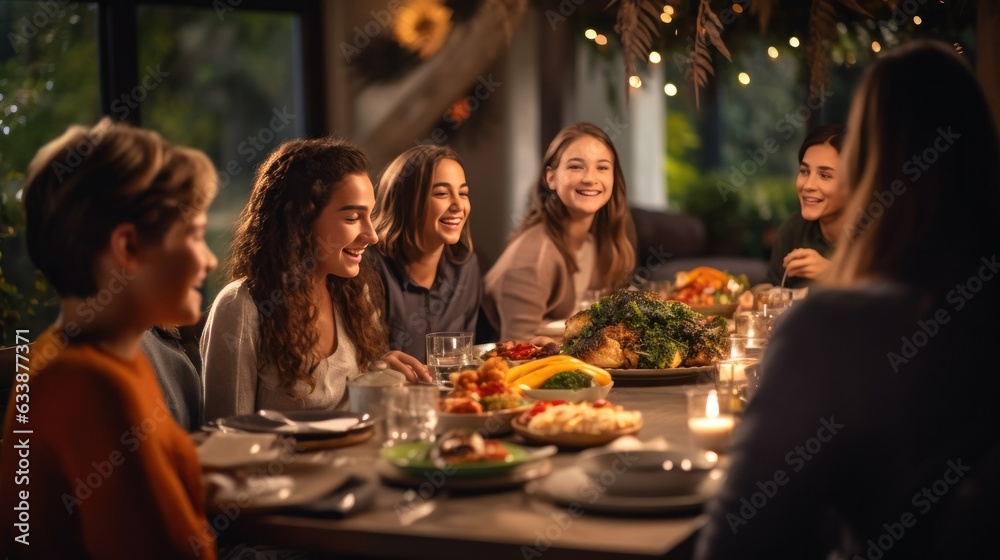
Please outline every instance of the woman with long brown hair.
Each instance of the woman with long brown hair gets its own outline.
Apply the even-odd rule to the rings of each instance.
[[[374,257],[386,291],[386,322],[389,328],[389,346],[424,361],[426,352],[425,336],[430,332],[470,332],[475,331],[482,290],[482,282],[478,261],[473,249],[468,218],[471,211],[469,188],[461,159],[455,151],[446,146],[427,144],[408,149],[391,162],[380,175],[376,189],[376,206],[373,219],[379,239],[376,251],[366,253]]]
[[[232,282],[217,295],[206,325],[201,347],[206,390],[205,414],[208,419],[265,409],[324,409],[345,407],[345,384],[375,360],[382,359],[414,381],[429,378],[425,367],[415,359],[397,351],[386,352],[386,331],[378,317],[383,293],[378,278],[362,256],[368,246],[378,242],[370,217],[375,202],[365,154],[345,140],[323,138],[287,141],[270,154],[257,170],[253,192],[240,218],[231,251],[229,267]]]
[[[527,340],[532,338],[546,322],[568,318],[577,310],[584,292],[590,289],[609,290],[625,285],[634,269],[635,255],[630,237],[631,217],[626,198],[626,184],[618,155],[611,140],[603,130],[591,123],[580,123],[561,130],[550,144],[545,155],[530,209],[510,244],[484,279],[485,291],[483,310],[502,340]]]
[[[695,558],[982,558],[996,556],[995,509],[1000,492],[1000,446],[995,432],[998,423],[995,327],[1000,308],[997,253],[1000,249],[1000,148],[984,95],[966,62],[944,43],[919,41],[889,52],[869,69],[854,96],[843,152],[842,185],[853,193],[846,208],[849,220],[831,263],[826,289],[811,295],[782,318],[765,353],[758,388],[746,408],[731,454],[731,470],[721,494],[709,508],[711,522],[703,533]]]

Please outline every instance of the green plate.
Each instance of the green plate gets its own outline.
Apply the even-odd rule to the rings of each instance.
[[[507,473],[518,466],[536,459],[532,454],[522,447],[515,444],[504,442],[500,443],[510,452],[505,461],[486,461],[458,464],[446,464],[441,467],[436,466],[427,457],[428,451],[432,444],[424,443],[399,444],[392,447],[385,447],[381,449],[381,455],[389,463],[409,473],[420,475],[427,473],[443,473],[449,476],[466,477],[495,476]]]

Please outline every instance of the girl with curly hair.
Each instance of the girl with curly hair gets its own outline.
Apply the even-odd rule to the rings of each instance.
[[[375,204],[366,155],[354,145],[341,139],[325,138],[287,141],[270,154],[258,169],[251,197],[240,218],[231,251],[229,267],[232,282],[221,291],[212,306],[201,345],[206,391],[205,417],[210,418],[249,413],[266,408],[282,410],[345,408],[345,383],[365,369],[369,363],[381,359],[413,381],[430,379],[425,366],[414,358],[397,351],[386,352],[386,329],[378,318],[383,292],[376,274],[362,257],[367,247],[378,241],[370,217]]]
[[[468,218],[470,211],[469,189],[461,159],[450,147],[436,145],[420,145],[405,151],[386,167],[380,176],[376,190],[376,207],[373,218],[379,238],[378,251],[369,252],[375,259],[386,290],[386,309],[390,347],[401,350],[420,359],[426,359],[426,333],[445,331],[471,332],[475,330],[481,298],[482,282],[478,261],[472,247]]]
[[[513,240],[484,279],[485,291],[483,310],[493,327],[499,329],[500,340],[529,340],[548,322],[567,318],[576,311],[583,295],[588,289],[611,290],[625,285],[633,271],[636,258],[630,236],[632,228],[631,217],[626,199],[626,184],[618,155],[611,140],[603,130],[591,123],[580,123],[561,130],[550,144],[546,153],[530,210],[515,234]]]

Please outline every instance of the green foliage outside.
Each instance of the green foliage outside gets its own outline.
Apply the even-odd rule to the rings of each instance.
[[[133,91],[112,105],[112,117],[125,118],[138,108],[143,126],[159,131],[168,141],[204,150],[220,170],[219,194],[210,211],[208,241],[220,260],[225,262],[233,225],[248,196],[254,170],[267,153],[285,139],[304,135],[305,123],[298,99],[295,54],[297,44],[295,15],[244,10],[225,13],[223,19],[211,8],[142,6],[138,10],[139,82],[147,86]],[[28,163],[42,145],[58,136],[71,124],[92,125],[100,116],[96,6],[76,3],[60,5],[57,13],[42,12],[38,2],[0,2],[0,29],[14,34],[14,40],[0,41],[0,344],[10,344],[15,328],[28,329],[34,337],[56,318],[58,299],[27,257],[23,232],[24,218],[19,196]],[[206,286],[205,302],[210,302],[226,280],[221,269],[213,274]]]

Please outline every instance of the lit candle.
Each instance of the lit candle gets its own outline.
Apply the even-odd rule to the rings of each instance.
[[[708,393],[705,408],[705,415],[701,417],[689,417],[688,423],[693,442],[696,447],[724,453],[728,448],[735,421],[733,416],[729,414],[720,414],[717,392],[713,390]]]

